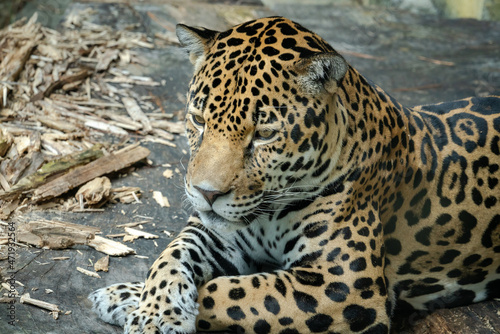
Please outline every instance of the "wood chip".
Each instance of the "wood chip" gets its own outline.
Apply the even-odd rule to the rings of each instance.
[[[119,127],[113,125],[108,123],[94,120],[88,120],[85,122],[85,126],[88,127],[106,132],[120,136],[127,136],[128,132]]]
[[[153,133],[154,135],[162,138],[166,140],[171,141],[175,140],[175,136],[171,133],[167,131],[159,129],[154,129]]]
[[[164,171],[162,175],[166,178],[169,179],[171,179],[173,176],[173,171],[170,169],[168,169]]]
[[[128,234],[126,233],[118,233],[116,234],[107,234],[106,237],[111,238],[122,238]]]
[[[21,200],[17,199],[10,202],[2,203],[2,200],[0,200],[0,219],[7,219],[11,214],[13,212],[18,208],[20,201]]]
[[[19,48],[12,51],[3,56],[3,59],[0,65],[0,82],[12,82],[16,81],[19,75],[23,69],[26,61],[28,60],[36,44],[35,41],[28,41]],[[0,103],[4,108],[7,104],[6,95],[6,92],[0,96]],[[0,89],[3,91],[8,92],[8,87],[0,83]]]
[[[138,255],[134,255],[134,257],[142,259],[149,259],[149,257],[148,256]]]
[[[54,320],[57,320],[59,317],[59,312],[57,311],[52,311],[48,313],[51,314]]]
[[[7,304],[15,303],[16,299],[15,298],[1,297],[0,298],[0,303],[9,303]]]
[[[19,137],[15,137],[14,140],[18,154],[21,155],[28,152],[28,151],[31,147],[31,141],[29,136],[17,136]]]
[[[139,199],[142,195],[141,190],[139,187],[122,187],[118,188],[113,188],[111,189],[112,195],[112,200],[127,204],[128,203],[141,203]]]
[[[134,227],[145,224],[150,223],[152,222],[150,221],[143,220],[145,221],[134,222],[123,224],[116,225],[116,227]]]
[[[148,133],[152,131],[153,130],[150,122],[148,118],[137,103],[135,99],[128,97],[124,97],[123,96],[122,101],[128,113],[132,119],[133,120],[141,123],[145,132]]]
[[[98,72],[104,71],[108,69],[112,61],[116,60],[118,58],[119,50],[113,49],[115,50],[109,50],[109,49],[105,51],[103,55],[98,58],[98,62],[95,69]]]
[[[152,87],[161,85],[161,83],[150,80],[133,79],[129,77],[122,76],[118,76],[111,79],[106,79],[103,81],[110,83],[117,83],[135,85],[152,86]]]
[[[8,191],[12,188],[11,187],[9,183],[3,175],[3,174],[0,173],[0,184],[4,190],[4,191]]]
[[[99,259],[94,265],[94,269],[96,272],[101,271],[103,271],[108,272],[109,262],[109,255],[108,255]]]
[[[142,231],[133,228],[127,227],[124,228],[127,233],[133,236],[139,237],[147,239],[155,239],[160,237],[157,235]]]
[[[130,117],[123,115],[113,114],[107,113],[106,115],[102,115],[112,119],[109,121],[107,121],[111,124],[120,127],[127,130],[133,131],[137,131],[141,129],[143,127],[141,123],[133,121]]]
[[[28,304],[36,306],[43,309],[48,310],[52,312],[60,312],[59,308],[57,305],[39,300],[32,298],[31,298],[29,293],[25,293],[27,294],[23,294],[20,298],[20,303],[23,304]]]
[[[175,122],[164,120],[155,120],[157,121],[152,121],[151,123],[153,127],[163,129],[175,134],[184,134],[185,132],[185,123],[180,121],[179,122]]]
[[[107,254],[111,256],[125,256],[131,254],[135,254],[135,250],[119,242],[104,238],[99,236],[95,236],[95,238],[89,242],[90,246],[103,253]]]
[[[4,282],[0,284],[6,291],[11,291],[11,286],[8,284]],[[15,288],[13,291],[12,289],[12,294],[16,296],[16,297],[20,295],[19,294],[17,290]]]
[[[57,89],[61,88],[66,85],[76,82],[82,82],[86,78],[91,75],[91,71],[87,69],[84,69],[74,74],[69,74],[64,76],[59,80],[53,83],[43,91],[33,96],[29,101],[34,102],[49,96]]]
[[[111,190],[111,181],[106,177],[98,177],[88,182],[81,187],[75,195],[75,197],[78,201],[82,200],[86,205],[93,205],[102,204],[108,200],[110,196]]]
[[[164,145],[171,147],[177,147],[177,145],[176,144],[164,139],[158,138],[151,136],[146,136],[143,141],[158,143]]]
[[[88,276],[96,278],[101,278],[99,274],[96,273],[80,267],[75,268],[80,272]]]
[[[153,193],[153,197],[158,204],[162,207],[170,207],[170,204],[167,197],[163,196],[161,192],[159,191],[154,191]]]
[[[13,141],[11,136],[8,132],[1,128],[0,129],[0,157],[6,156],[5,155],[10,148],[12,144]]]
[[[50,128],[62,131],[68,133],[72,133],[77,131],[78,127],[72,124],[66,120],[50,118],[46,116],[44,117],[37,117],[36,119],[44,125]]]

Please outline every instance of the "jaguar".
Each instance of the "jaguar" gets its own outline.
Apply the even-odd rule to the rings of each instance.
[[[175,31],[195,70],[187,94],[186,134],[190,147],[190,157],[184,181],[186,194],[194,210],[186,226],[153,263],[145,283],[124,283],[97,290],[89,296],[99,317],[108,323],[124,326],[125,333],[183,333],[229,330],[241,333],[389,333],[394,314],[399,310],[431,311],[443,307],[453,307],[500,297],[500,96],[471,98],[411,108],[404,106],[358,72],[322,38],[297,23],[279,16],[249,21],[222,32],[179,24]]]

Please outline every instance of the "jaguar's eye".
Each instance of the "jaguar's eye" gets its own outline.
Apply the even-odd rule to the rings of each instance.
[[[199,126],[204,126],[205,122],[204,118],[200,115],[192,115],[192,119],[194,123],[195,124]]]
[[[255,138],[257,139],[264,140],[268,140],[272,138],[277,132],[276,130],[268,129],[263,129],[265,130],[260,130],[255,133]]]

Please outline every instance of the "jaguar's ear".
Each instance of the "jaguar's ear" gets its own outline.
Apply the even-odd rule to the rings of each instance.
[[[319,53],[301,60],[295,65],[295,69],[299,76],[299,81],[304,90],[312,94],[316,94],[326,90],[327,92],[332,94],[336,92],[339,84],[345,75],[348,69],[348,64],[342,56],[335,52],[327,52],[323,53]]]
[[[219,33],[219,32],[203,28],[190,27],[179,23],[176,27],[176,33],[179,40],[181,44],[187,51],[191,62],[195,68],[195,72],[198,70],[200,65],[204,59],[205,55],[212,44],[215,38]]]

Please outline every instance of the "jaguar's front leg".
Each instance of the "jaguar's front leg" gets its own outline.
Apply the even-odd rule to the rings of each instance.
[[[380,222],[374,222],[370,219],[363,225],[358,218],[356,225],[349,221],[344,224],[329,224],[317,214],[313,222],[302,221],[301,227],[296,230],[293,239],[282,239],[287,249],[282,255],[283,269],[266,273],[214,278],[199,288],[198,302],[200,306],[197,324],[199,330],[220,331],[228,328],[240,333],[356,333],[387,334],[390,328],[390,315],[392,307],[387,289],[387,283],[384,273],[384,250]]]
[[[197,288],[214,277],[222,275],[237,275],[248,271],[248,266],[243,260],[238,251],[218,236],[202,227],[197,218],[192,217],[190,223],[166,249],[154,263],[151,268],[142,293],[138,309],[128,315],[124,333],[192,333],[196,332],[196,318],[198,314],[198,306],[196,302],[198,295]],[[225,254],[224,258],[219,254]]]
[[[347,268],[338,265],[328,266],[298,267],[290,270],[233,277],[217,277],[199,290],[200,312],[197,319],[198,330],[219,331],[229,329],[239,333],[286,333],[290,334],[309,333],[355,333],[388,334],[390,326],[388,298],[382,273],[374,279],[369,276],[349,272],[347,263]]]

